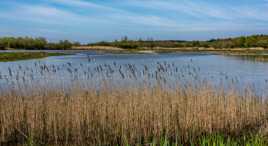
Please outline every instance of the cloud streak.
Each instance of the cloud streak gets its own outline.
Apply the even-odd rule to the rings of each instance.
[[[85,17],[76,14],[71,12],[66,11],[52,7],[47,6],[35,5],[28,5],[22,4],[24,5],[18,5],[14,8],[16,9],[10,9],[9,11],[1,12],[0,17],[4,18],[5,19],[9,19],[25,21],[45,24],[52,24],[65,25],[69,23],[67,22],[72,22],[74,23],[83,21],[82,22],[86,21]]]
[[[69,6],[73,7],[86,8],[90,8],[99,10],[108,11],[112,11],[117,12],[120,10],[116,9],[115,9],[111,7],[105,6],[98,4],[88,1],[80,0],[48,0],[49,2],[56,3]]]
[[[263,4],[258,6],[247,5],[243,4],[239,5],[226,5],[226,4],[223,6],[217,3],[213,2],[207,3],[209,2],[204,1],[184,0],[177,1],[173,0],[163,1],[165,0],[150,0],[146,1],[138,0],[129,1],[131,0],[127,1],[124,1],[130,5],[135,5],[139,7],[142,7],[146,9],[150,9],[162,11],[166,11],[168,15],[168,13],[181,13],[198,18],[203,18],[207,19],[212,17],[213,18],[228,20],[247,19],[252,19],[267,20],[268,16],[267,9],[268,9],[267,5],[268,1],[267,0],[263,1]]]

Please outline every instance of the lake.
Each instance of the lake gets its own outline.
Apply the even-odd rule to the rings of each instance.
[[[4,92],[11,89],[27,89],[46,88],[68,90],[69,87],[78,86],[84,88],[98,88],[104,84],[112,88],[121,87],[138,87],[144,85],[153,86],[157,84],[161,81],[167,89],[172,87],[190,85],[192,86],[208,84],[216,88],[223,88],[228,90],[235,89],[242,91],[249,89],[261,96],[267,96],[268,82],[268,63],[242,59],[238,57],[234,57],[204,53],[179,53],[147,54],[123,54],[101,53],[93,51],[71,51],[72,55],[51,57],[40,59],[22,61],[8,62],[0,62],[0,92]]]

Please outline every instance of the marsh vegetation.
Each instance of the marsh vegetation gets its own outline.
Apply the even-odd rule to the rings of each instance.
[[[31,67],[19,65],[18,68],[10,68],[0,74],[0,81],[9,87],[0,87],[0,145],[11,145],[21,144],[30,145],[164,145],[193,145],[197,146],[224,145],[232,146],[245,145],[267,146],[268,108],[267,96],[260,96],[250,88],[246,88],[240,92],[235,87],[236,81],[231,81],[227,90],[224,86],[215,86],[208,80],[201,78],[199,72],[200,68],[189,64],[179,68],[173,62],[157,61],[154,66],[143,65],[139,67],[134,64],[121,64],[115,61],[110,63],[96,64],[94,58],[88,56],[87,63],[95,66],[86,66],[82,63],[77,65],[71,62],[61,65],[36,62]],[[53,74],[59,74],[64,78],[53,78]],[[119,80],[126,81],[127,84],[119,84]],[[171,82],[172,77],[176,77],[176,82]],[[60,80],[61,84],[57,84]]]
[[[233,143],[230,145],[247,145],[245,144],[267,145],[266,141],[267,131],[267,103],[249,93],[243,96],[233,93],[224,94],[208,86],[201,87],[194,89],[190,86],[185,89],[178,88],[172,91],[163,89],[159,86],[152,88],[145,87],[126,89],[107,89],[105,86],[98,90],[84,90],[78,86],[74,86],[69,93],[45,89],[33,89],[32,95],[24,95],[17,91],[7,94],[1,95],[0,101],[1,101],[0,115],[1,128],[0,132],[2,144],[11,144],[32,142],[39,145],[43,144],[66,145],[70,144],[75,145],[140,145],[159,144],[163,142],[172,144],[197,145],[204,143],[211,145],[214,143],[222,144]]]

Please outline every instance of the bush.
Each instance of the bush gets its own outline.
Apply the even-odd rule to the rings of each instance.
[[[58,43],[48,43],[46,39],[44,38],[39,38],[21,37],[16,38],[12,37],[2,37],[4,38],[0,38],[0,49],[10,48],[19,49],[27,49],[31,50],[40,49],[69,49],[72,47],[72,43],[67,40],[56,42]]]

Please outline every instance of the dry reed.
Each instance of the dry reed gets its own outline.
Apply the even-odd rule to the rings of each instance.
[[[67,144],[82,145],[108,145],[145,144],[149,143],[153,140],[159,141],[163,136],[172,141],[179,141],[186,144],[200,136],[208,134],[220,133],[225,135],[237,137],[257,132],[261,126],[267,123],[268,111],[266,102],[250,93],[242,96],[234,92],[225,93],[206,85],[196,88],[192,87],[182,88],[178,87],[174,90],[163,88],[159,85],[154,87],[118,88],[111,89],[105,86],[98,90],[84,90],[78,86],[72,88],[68,93],[57,90],[45,89],[41,92],[32,93],[31,95],[23,95],[16,90],[0,96],[0,144],[15,144],[24,143],[30,139],[38,144],[46,144],[63,145]]]

